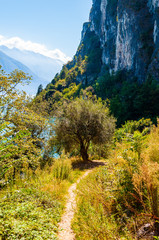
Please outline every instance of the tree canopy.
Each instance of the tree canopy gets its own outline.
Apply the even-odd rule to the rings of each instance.
[[[7,174],[10,176],[14,176],[16,170],[20,170],[25,166],[34,168],[38,166],[38,163],[41,156],[41,150],[43,145],[42,132],[46,126],[46,119],[37,114],[31,109],[30,104],[32,100],[23,92],[18,90],[17,85],[27,83],[31,78],[26,74],[24,72],[15,70],[13,73],[7,74],[2,70],[0,70],[0,179],[4,178]]]
[[[59,108],[56,115],[55,126],[54,131],[55,129],[55,135],[51,141],[55,142],[59,144],[60,148],[64,148],[66,152],[71,152],[74,148],[78,148],[82,157],[84,161],[88,161],[89,157],[88,155],[88,151],[90,143],[97,144],[101,144],[106,143],[111,141],[114,132],[115,126],[115,120],[109,113],[109,109],[99,101],[93,102],[92,100],[84,99],[78,99],[69,103],[64,103],[61,108]]]

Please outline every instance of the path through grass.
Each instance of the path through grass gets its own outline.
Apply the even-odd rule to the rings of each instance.
[[[77,184],[90,173],[93,169],[94,168],[101,165],[104,165],[104,163],[99,161],[93,161],[84,166],[87,170],[86,171],[77,181],[76,183],[72,184],[73,185],[69,188],[68,193],[66,205],[64,214],[63,215],[60,223],[59,224],[59,231],[58,236],[59,240],[75,240],[75,235],[71,227],[71,223],[74,216],[74,214],[76,207],[76,192]]]

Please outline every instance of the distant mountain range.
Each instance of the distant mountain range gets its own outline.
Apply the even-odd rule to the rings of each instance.
[[[24,90],[29,94],[33,95],[36,94],[39,85],[41,84],[45,87],[53,78],[56,73],[59,72],[63,64],[61,61],[44,56],[40,54],[29,51],[22,51],[16,48],[14,48],[10,49],[4,46],[0,46],[0,64],[4,70],[8,73],[16,69],[19,69],[32,76],[33,80],[32,81],[29,85],[25,86],[23,86],[23,90]]]

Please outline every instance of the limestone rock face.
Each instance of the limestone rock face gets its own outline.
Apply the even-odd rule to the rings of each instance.
[[[100,43],[99,47],[101,50],[101,68],[106,65],[110,72],[122,70],[128,70],[141,82],[145,81],[146,76],[150,73],[159,81],[159,0],[97,0],[93,0],[93,4],[91,9],[89,21],[83,25],[82,38],[81,37],[80,50],[77,54],[86,55],[88,55],[90,50],[92,51],[93,48],[96,44],[91,45],[91,41],[88,40],[92,35],[96,35],[96,41]]]

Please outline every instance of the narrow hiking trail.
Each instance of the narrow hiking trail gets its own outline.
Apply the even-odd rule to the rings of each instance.
[[[77,184],[91,172],[92,172],[95,167],[100,166],[104,166],[105,164],[104,162],[96,161],[92,161],[92,163],[89,167],[88,165],[87,168],[90,168],[78,179],[76,183],[72,184],[68,191],[67,201],[66,204],[65,211],[61,219],[61,223],[60,221],[59,226],[58,239],[61,240],[75,240],[75,235],[72,229],[71,228],[71,223],[74,216],[75,211],[76,207],[76,194]]]

